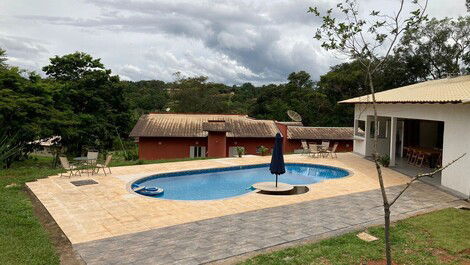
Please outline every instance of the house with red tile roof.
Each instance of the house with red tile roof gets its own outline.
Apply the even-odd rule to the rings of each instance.
[[[271,120],[261,120],[252,118],[246,115],[214,114],[152,113],[142,115],[129,135],[138,139],[139,153],[139,159],[151,160],[196,157],[229,157],[237,155],[237,147],[243,148],[245,153],[256,155],[258,147],[263,146],[271,150],[274,143],[274,136],[280,132],[284,139],[284,153],[293,153],[302,149],[301,141],[320,143],[329,140],[332,147],[335,142],[339,144],[338,151],[352,151],[353,128],[339,128],[305,127],[299,122],[279,122]]]

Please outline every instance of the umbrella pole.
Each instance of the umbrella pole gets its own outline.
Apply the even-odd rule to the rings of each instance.
[[[275,185],[277,188],[278,184],[278,174],[276,174],[276,185]]]

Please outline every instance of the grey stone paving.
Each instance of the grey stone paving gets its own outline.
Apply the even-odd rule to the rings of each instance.
[[[304,240],[317,237],[340,234],[355,229],[359,226],[364,226],[381,223],[382,219],[381,195],[379,190],[370,191],[278,207],[264,209],[184,224],[78,244],[73,246],[88,264],[199,264],[211,262],[283,244],[298,240]],[[444,208],[456,203],[458,199],[429,185],[421,183],[415,183],[401,198],[392,209],[394,220],[401,219],[427,209],[433,209]],[[390,196],[402,188],[400,186],[388,189]]]

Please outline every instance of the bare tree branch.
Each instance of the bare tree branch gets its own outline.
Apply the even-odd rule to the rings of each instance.
[[[390,206],[392,206],[405,191],[410,187],[412,183],[424,177],[432,177],[436,174],[442,171],[456,162],[462,158],[467,154],[465,153],[460,156],[444,166],[444,167],[439,168],[431,172],[419,174],[412,178],[410,182],[408,182],[406,187],[400,192],[396,195],[394,199],[390,202]]]

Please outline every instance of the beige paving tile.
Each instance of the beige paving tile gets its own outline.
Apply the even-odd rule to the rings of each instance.
[[[251,156],[242,158],[231,158],[146,165],[118,167],[112,169],[113,174],[106,176],[102,175],[77,177],[70,179],[53,176],[33,182],[27,184],[48,210],[72,243],[78,243],[157,228],[248,211],[291,204],[377,189],[379,188],[375,170],[373,163],[351,153],[339,154],[338,159],[323,158],[315,159],[300,155],[285,155],[286,162],[292,162],[318,164],[335,166],[349,170],[352,174],[345,178],[328,180],[310,185],[310,191],[304,194],[292,196],[273,196],[258,194],[254,192],[228,199],[208,201],[177,201],[156,199],[132,194],[127,190],[127,184],[132,180],[147,175],[196,169],[217,168],[238,165],[269,163],[270,157]],[[384,169],[384,179],[386,187],[405,184],[409,177],[388,169]],[[78,187],[71,185],[70,180],[93,179],[100,184]]]

